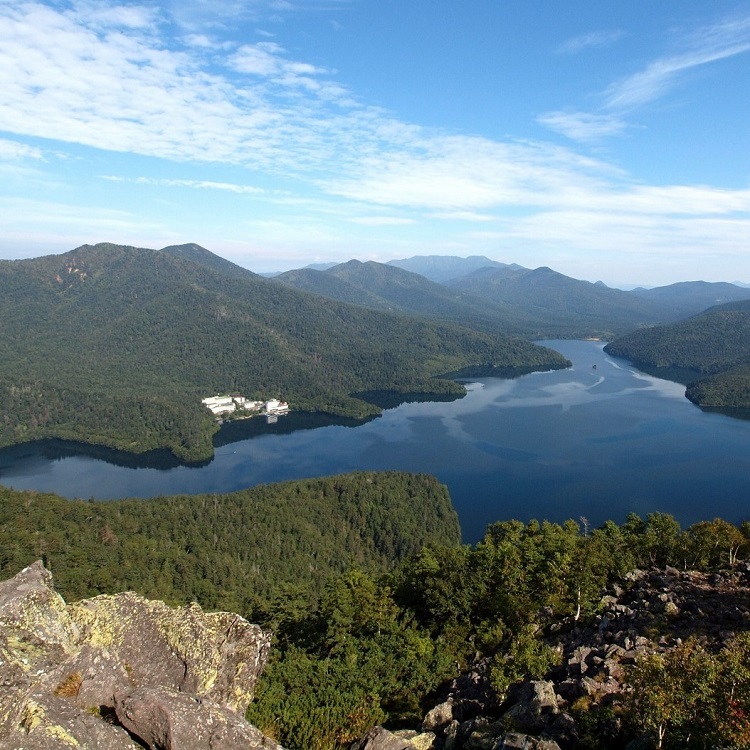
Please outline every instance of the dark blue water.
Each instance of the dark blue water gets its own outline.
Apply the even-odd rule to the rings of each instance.
[[[170,466],[152,456],[152,468],[112,464],[98,456],[76,454],[75,446],[62,451],[47,444],[22,446],[0,453],[0,482],[16,488],[55,492],[68,497],[112,499],[182,493],[225,492],[261,483],[366,469],[394,469],[432,473],[448,485],[467,542],[478,541],[488,523],[509,518],[562,520],[584,516],[595,526],[610,518],[620,522],[631,510],[643,515],[656,510],[673,514],[685,525],[718,515],[735,522],[750,518],[750,422],[702,411],[684,398],[684,386],[644,374],[625,362],[608,357],[598,342],[546,341],[574,363],[570,370],[531,374],[512,380],[486,379],[470,384],[468,396],[457,401],[402,404],[367,423],[353,426],[322,424],[312,415],[288,415],[273,426],[251,419],[245,428],[255,435],[217,447],[215,459],[203,467]]]

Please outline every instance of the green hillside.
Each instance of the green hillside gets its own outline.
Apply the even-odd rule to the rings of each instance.
[[[275,277],[275,281],[319,294],[332,299],[357,304],[371,309],[416,315],[438,320],[458,323],[479,331],[511,333],[525,335],[534,330],[536,322],[522,312],[503,304],[495,304],[489,301],[430,280],[421,275],[390,264],[353,260],[322,271],[307,269],[290,271]]]
[[[480,269],[452,283],[450,288],[484,299],[487,303],[507,305],[519,315],[523,314],[536,328],[532,330],[536,337],[585,337],[594,336],[605,338],[632,330],[638,326],[660,322],[671,318],[660,303],[638,297],[630,293],[566,276],[546,267],[531,270],[522,268],[506,267]]]
[[[392,261],[387,264],[354,260],[321,270],[306,268],[285,272],[274,277],[278,282],[330,298],[384,311],[397,311],[461,324],[482,331],[513,333],[530,339],[599,337],[609,339],[641,327],[674,322],[699,313],[717,304],[750,298],[750,290],[729,283],[685,282],[649,289],[637,289],[628,292],[572,278],[545,267],[532,270],[516,265],[507,265],[481,257],[466,258],[417,257],[405,261]]]
[[[394,305],[387,300],[355,284],[324,271],[310,268],[304,268],[285,272],[273,277],[274,281],[294,288],[323,296],[333,300],[359,305],[371,309],[383,311],[394,311]]]
[[[390,569],[396,562],[419,551],[425,543],[459,544],[460,528],[446,488],[430,476],[392,472],[365,472],[327,478],[279,483],[228,494],[159,497],[150,500],[72,501],[53,495],[16,491],[0,486],[0,575],[8,577],[37,559],[43,558],[54,574],[56,586],[68,600],[127,589],[177,604],[197,601],[206,608],[226,610],[248,615],[287,585],[303,586],[313,596],[330,576],[354,566],[376,573]]]
[[[669,314],[671,319],[675,321],[697,314],[715,306],[737,301],[750,299],[750,288],[742,287],[735,284],[720,282],[693,281],[691,282],[680,282],[650,289],[634,289],[629,293],[662,305]]]
[[[349,394],[375,390],[462,393],[462,386],[438,376],[472,365],[491,364],[503,367],[562,367],[567,364],[559,354],[507,336],[485,334],[452,325],[371,311],[293,290],[224,262],[197,246],[186,246],[190,252],[163,251],[103,244],[32,260],[0,261],[0,446],[51,436],[110,446],[135,453],[165,447],[184,460],[210,459],[216,423],[199,401],[210,394],[238,392],[250,398],[282,397],[295,408],[356,417],[377,414],[377,408]]]
[[[750,408],[750,301],[745,300],[715,307],[680,323],[643,329],[617,339],[606,346],[605,351],[612,355],[627,358],[637,364],[652,367],[690,369],[709,377],[700,377],[688,387],[686,394],[692,401],[702,406],[734,408]]]

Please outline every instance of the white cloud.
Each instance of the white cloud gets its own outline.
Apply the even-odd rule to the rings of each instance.
[[[288,59],[278,45],[267,41],[225,61],[271,77],[255,83],[246,78],[238,82],[212,71],[208,60],[184,51],[171,50],[138,27],[112,34],[102,30],[100,12],[90,19],[81,14],[65,14],[34,1],[18,6],[0,1],[0,130],[111,150],[178,160],[225,162],[271,169],[311,169],[326,164],[335,150],[353,152],[355,142],[364,140],[361,131],[371,127],[362,109],[344,121],[337,102],[351,108],[353,99],[343,87],[314,79],[322,72],[310,64]],[[342,139],[332,125],[348,132]]]
[[[497,218],[524,207],[525,211],[560,209],[617,215],[670,216],[718,216],[737,215],[750,219],[750,189],[727,189],[697,185],[648,186],[639,184],[604,162],[583,157],[570,150],[541,143],[524,142],[503,144],[477,137],[446,137],[427,140],[422,144],[422,153],[389,153],[364,161],[360,171],[347,179],[333,180],[325,186],[329,191],[364,203],[402,207],[429,212],[430,216],[476,219]]]
[[[158,9],[144,5],[123,5],[111,6],[95,0],[79,0],[73,6],[72,15],[84,19],[87,24],[103,29],[128,29],[147,30],[159,23],[162,19]]]
[[[528,142],[502,143],[478,137],[451,136],[427,138],[400,153],[386,153],[363,161],[361,168],[349,178],[333,180],[326,184],[327,191],[352,199],[383,205],[404,206],[445,211],[459,210],[463,211],[506,206],[536,206],[573,200],[578,193],[594,194],[606,187],[605,179],[613,179],[618,173],[602,162],[580,156],[569,150],[545,144]]]
[[[15,141],[0,138],[0,160],[13,161],[19,161],[28,159],[41,160],[44,158],[41,149],[34,147]]]
[[[487,222],[493,222],[497,220],[497,216],[486,213],[481,213],[474,211],[441,211],[432,213],[431,216],[438,219],[449,221],[476,222],[486,223]]]
[[[624,118],[629,113],[664,96],[694,68],[725,59],[750,51],[750,16],[737,16],[682,36],[678,43],[679,51],[657,58],[640,70],[610,84],[601,94],[602,104],[598,112],[585,112],[569,109],[547,112],[536,118],[539,123],[576,141],[596,141],[602,138],[621,134],[628,126]],[[607,39],[596,32],[567,41],[560,51],[575,52],[599,42],[606,43]]]
[[[353,217],[349,219],[350,222],[367,226],[399,226],[410,225],[416,223],[415,220],[403,217],[387,216],[367,216],[365,217]]]
[[[583,34],[566,40],[556,51],[560,54],[576,54],[589,48],[609,46],[620,39],[623,35],[622,30],[600,30]]]
[[[244,45],[233,55],[229,62],[232,67],[241,72],[262,76],[278,75],[283,67],[283,62],[280,58],[279,53],[283,52],[282,48],[274,42],[262,42],[255,45]]]
[[[599,114],[576,111],[551,111],[537,117],[537,122],[574,140],[581,141],[597,141],[605,137],[621,134],[627,129],[628,125],[621,117],[610,114]]]
[[[680,75],[693,68],[750,51],[750,16],[727,20],[703,29],[691,35],[686,41],[688,49],[678,54],[663,57],[652,62],[642,70],[611,85],[606,92],[606,106],[611,109],[628,110],[650,102],[664,95],[679,79]]]
[[[119,176],[109,175],[105,175],[102,179],[114,182],[130,182],[136,184],[140,184],[171,187],[181,187],[204,190],[214,190],[225,191],[240,194],[248,194],[257,195],[264,194],[265,190],[255,186],[204,180],[156,178],[139,177],[137,178],[123,178]]]

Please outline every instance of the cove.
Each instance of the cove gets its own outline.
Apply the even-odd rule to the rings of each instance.
[[[92,453],[68,444],[31,444],[0,451],[0,483],[16,488],[52,492],[68,497],[107,499],[189,493],[227,492],[257,484],[361,470],[399,470],[432,473],[448,486],[462,526],[465,542],[477,542],[490,522],[512,518],[560,521],[585,516],[592,526],[611,518],[620,523],[630,511],[642,515],[659,510],[672,514],[684,525],[718,516],[737,523],[750,517],[750,422],[700,410],[684,398],[684,385],[641,372],[629,363],[606,355],[601,342],[579,341],[541,342],[559,351],[574,364],[569,370],[534,373],[513,379],[479,378],[467,384],[468,394],[459,400],[404,403],[365,423],[339,424],[315,415],[289,414],[275,425],[253,424],[219,436],[214,460],[202,466],[180,466],[152,455],[149,465],[128,465],[128,460],[110,462],[105,451]]]

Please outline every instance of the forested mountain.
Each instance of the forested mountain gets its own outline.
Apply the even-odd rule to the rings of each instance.
[[[400,560],[419,551],[425,543],[459,544],[461,531],[446,488],[430,476],[395,472],[360,472],[339,476],[266,485],[228,494],[159,497],[147,500],[72,501],[54,495],[16,491],[0,486],[0,577],[42,558],[54,574],[57,587],[68,600],[129,589],[173,603],[199,602],[202,606],[252,616],[257,607],[265,607],[287,587],[303,588],[311,598],[320,594],[325,580],[354,566],[378,574],[390,569]]]
[[[750,408],[750,299],[714,307],[685,321],[669,325],[643,329],[617,339],[604,348],[609,354],[626,358],[639,365],[666,368],[672,367],[690,369],[710,377],[696,377],[696,382],[688,387],[686,396],[701,406]]]
[[[494,304],[473,295],[464,293],[430,280],[419,274],[388,264],[352,260],[323,271],[304,269],[286,272],[274,278],[277,281],[334,299],[364,306],[372,309],[399,312],[459,323],[481,331],[501,331],[507,333],[528,334],[535,323],[508,305]]]
[[[608,339],[641,327],[674,322],[723,302],[750,298],[750,290],[729,283],[684,282],[662,287],[624,291],[608,287],[601,282],[593,283],[572,278],[545,267],[530,270],[514,264],[508,265],[479,256],[464,258],[436,256],[417,256],[409,259],[384,264],[354,260],[318,270],[311,267],[286,272],[275,277],[280,282],[336,300],[358,304],[375,310],[398,311],[457,322],[482,331],[500,330],[534,339],[561,337],[596,337]]]
[[[180,245],[163,247],[161,251],[176,257],[191,261],[217,271],[234,278],[241,279],[257,279],[258,275],[213,253],[194,243],[189,243]]]
[[[56,437],[106,445],[137,453],[166,446],[182,459],[199,460],[212,456],[211,436],[217,425],[200,400],[210,394],[238,392],[250,398],[282,397],[296,408],[360,417],[377,413],[377,408],[349,394],[373,390],[461,393],[461,385],[436,377],[471,365],[488,364],[504,367],[565,367],[562,356],[519,339],[475,332],[459,326],[370,311],[297,291],[224,263],[197,246],[156,250],[106,244],[82,247],[62,255],[0,263],[0,446],[43,437]]]
[[[357,305],[380,311],[393,311],[397,308],[387,300],[359,286],[328,272],[328,269],[320,270],[309,268],[303,268],[284,272],[273,277],[275,281],[297,289],[306,291],[326,297],[330,299]],[[330,268],[335,268],[337,264]]]
[[[483,268],[450,284],[451,288],[483,299],[490,303],[503,304],[537,322],[536,336],[593,337],[609,338],[614,334],[632,330],[636,327],[665,320],[666,313],[661,305],[617,289],[571,278],[546,267],[533,269],[501,268]]]
[[[690,282],[682,282],[650,289],[634,289],[629,293],[660,304],[674,321],[699,313],[711,307],[735,301],[750,299],[750,289],[726,282],[715,282],[694,281]]]
[[[482,256],[473,256],[465,257],[433,255],[429,256],[415,256],[410,258],[388,261],[388,265],[396,266],[405,270],[419,274],[435,282],[444,283],[459,279],[481,268],[491,267],[496,268],[509,267],[519,269],[523,268],[515,264],[508,265]]]

